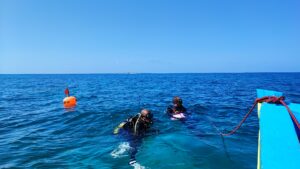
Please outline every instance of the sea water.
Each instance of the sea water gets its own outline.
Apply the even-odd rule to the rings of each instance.
[[[285,93],[287,101],[300,103],[300,73],[243,73],[241,74],[111,74],[59,75],[0,75],[0,168],[110,168],[121,169],[131,168],[174,169],[178,168],[225,169],[255,169],[257,162],[257,155],[258,121],[256,111],[251,115],[236,134],[228,137],[220,137],[219,131],[227,132],[237,125],[252,105],[256,95],[257,88],[281,91]],[[122,135],[113,135],[113,129],[125,119],[139,112],[142,107],[152,110],[155,119],[153,128],[160,131],[144,138],[136,156],[137,163],[133,166],[128,165],[131,146]],[[171,104],[172,96],[180,96],[189,114],[186,122],[170,119],[164,112],[167,106]],[[63,109],[64,90],[68,86],[71,94],[76,96],[78,105],[72,109]]]

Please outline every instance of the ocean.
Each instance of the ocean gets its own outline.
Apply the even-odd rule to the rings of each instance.
[[[274,90],[284,92],[288,102],[300,103],[300,73],[208,73],[206,74],[84,74],[0,75],[0,168],[82,168],[119,169],[140,168],[163,169],[199,168],[204,169],[255,169],[257,164],[258,121],[256,109],[236,134],[226,137],[220,137],[219,131],[227,132],[235,127],[252,105],[256,97],[256,88]],[[160,131],[143,138],[136,157],[137,163],[134,167],[129,165],[129,152],[131,148],[127,140],[121,135],[113,135],[113,130],[120,122],[139,112],[143,108],[150,109],[154,115],[154,121],[153,128]],[[172,120],[164,113],[167,106],[170,105],[174,96],[180,96],[183,100],[183,104],[188,110],[188,119],[184,123],[177,120]],[[77,106],[71,109],[64,109],[62,101],[65,97],[64,90],[68,86],[71,95],[77,97]]]

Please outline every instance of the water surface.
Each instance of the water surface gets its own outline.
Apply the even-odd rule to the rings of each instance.
[[[157,134],[144,138],[136,158],[139,164],[147,168],[168,168],[237,169],[256,169],[258,121],[255,111],[235,135],[223,138],[219,136],[217,130],[223,130],[227,131],[236,125],[251,106],[256,96],[255,88],[277,90],[285,93],[288,101],[299,102],[300,87],[300,73],[252,73],[250,74],[101,74],[79,75],[0,75],[0,168],[114,168],[118,169],[133,168],[128,165],[129,157],[127,152],[129,148],[128,143],[120,136],[112,135],[112,129],[129,116],[137,113],[142,107],[151,109],[156,119],[153,127],[161,131]],[[177,95],[181,96],[185,105],[191,114],[187,123],[170,120],[164,113],[165,107],[171,103],[172,97]],[[71,95],[76,95],[79,105],[73,109],[64,109],[62,103],[64,96],[64,90],[68,85]]]

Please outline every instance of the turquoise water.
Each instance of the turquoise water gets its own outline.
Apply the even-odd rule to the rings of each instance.
[[[237,169],[256,169],[258,120],[255,111],[239,131],[233,136],[223,138],[218,135],[217,129],[227,131],[236,125],[251,106],[256,96],[255,88],[261,88],[281,91],[285,93],[288,101],[299,102],[300,92],[300,73],[266,73],[252,74],[102,74],[80,75],[0,75],[0,168],[114,168],[118,169],[134,167],[128,165],[129,158],[128,152],[130,148],[126,139],[120,135],[116,136],[112,134],[113,128],[126,118],[137,113],[142,107],[151,109],[155,118],[153,128],[159,129],[159,133],[144,138],[136,156],[139,165],[148,168],[168,168]],[[185,123],[170,120],[163,112],[175,95],[181,96],[190,114],[189,118]],[[64,96],[64,90],[68,85],[71,95],[76,95],[79,104],[73,109],[64,109],[62,103]]]

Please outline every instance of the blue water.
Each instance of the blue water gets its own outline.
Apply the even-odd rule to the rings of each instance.
[[[80,75],[0,75],[0,168],[114,168],[118,169],[134,168],[128,165],[129,159],[128,152],[129,146],[122,136],[116,136],[112,134],[112,129],[129,116],[137,113],[142,107],[151,109],[156,119],[153,128],[160,129],[159,133],[144,138],[136,157],[139,164],[147,168],[168,168],[237,169],[256,169],[258,121],[255,111],[249,118],[237,134],[223,139],[218,134],[217,129],[227,131],[236,125],[251,106],[256,96],[255,88],[261,88],[281,91],[285,93],[288,101],[300,102],[300,73],[284,73],[252,74],[102,74]],[[187,123],[171,120],[163,113],[166,107],[175,95],[181,96],[187,109],[191,114]],[[76,95],[79,104],[73,109],[64,109],[62,103],[64,96],[64,90],[68,85],[71,95]]]

